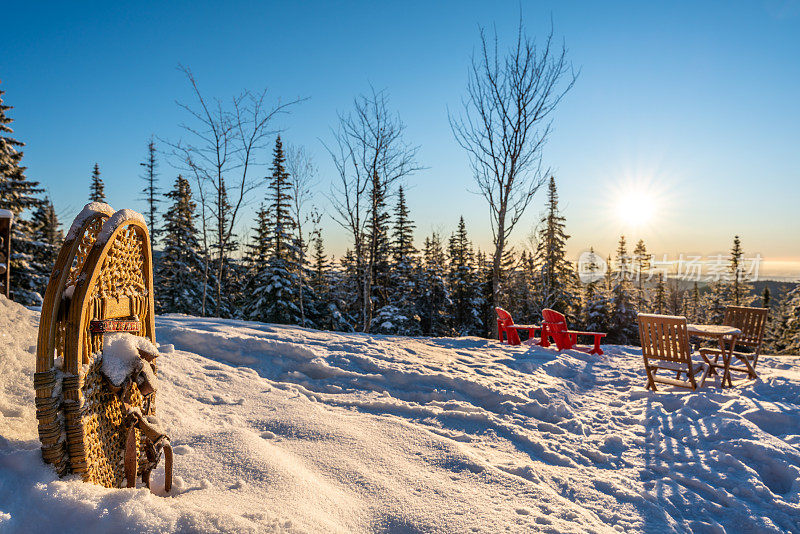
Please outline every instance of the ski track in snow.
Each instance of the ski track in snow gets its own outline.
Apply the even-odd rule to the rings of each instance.
[[[157,339],[160,344],[158,414],[172,437],[177,475],[172,496],[163,498],[163,467],[154,474],[156,496],[145,489],[108,490],[67,478],[60,480],[40,461],[31,383],[37,314],[0,298],[0,326],[14,324],[0,336],[0,413],[0,531],[26,532],[35,524],[38,532],[129,530],[295,532],[717,532],[800,532],[800,359],[765,357],[759,362],[760,381],[725,392],[709,382],[701,391],[644,391],[644,371],[637,347],[609,347],[606,356],[528,347],[511,347],[480,338],[412,338],[335,333],[248,322],[169,315],[157,318]]]

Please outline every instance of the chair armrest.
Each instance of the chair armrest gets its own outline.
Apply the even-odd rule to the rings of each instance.
[[[538,325],[518,325],[514,324],[516,325],[511,325],[505,328],[525,329],[539,329],[542,327]]]
[[[566,332],[569,334],[575,334],[580,335],[595,336],[604,337],[608,334],[604,333],[593,332],[577,331],[570,331],[572,330]]]

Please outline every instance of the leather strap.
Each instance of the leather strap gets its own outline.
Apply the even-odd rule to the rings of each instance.
[[[165,460],[165,474],[164,485],[166,493],[172,489],[173,453],[168,435],[162,433],[145,418],[138,409],[129,409],[127,420],[128,425],[124,463],[127,487],[135,487],[136,482],[137,464],[138,457],[135,430],[139,429],[145,436],[145,452],[148,461],[142,473],[142,481],[149,489],[150,485],[150,475],[152,471],[158,464],[163,449]]]
[[[131,424],[128,428],[127,432],[125,453],[124,460],[124,470],[128,488],[134,488],[136,484],[137,460],[138,456],[135,429],[135,425]]]

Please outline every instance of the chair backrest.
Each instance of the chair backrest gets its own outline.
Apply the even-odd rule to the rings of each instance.
[[[63,388],[67,443],[71,469],[82,476],[83,480],[109,487],[118,487],[125,477],[124,462],[127,432],[123,424],[127,410],[123,403],[108,386],[101,372],[101,359],[97,357],[103,351],[103,337],[105,332],[122,331],[146,337],[155,344],[152,256],[149,235],[142,216],[130,210],[120,210],[104,223],[76,281],[67,319]],[[146,415],[154,412],[154,400],[152,395],[145,398],[134,383],[126,402]],[[139,456],[139,471],[144,470],[147,460],[143,454]],[[143,439],[137,429],[137,444]]]
[[[552,309],[543,309],[542,314],[547,330],[547,335],[552,336],[559,350],[567,350],[573,348],[574,344],[566,332],[568,329],[566,318],[563,314]]]
[[[768,308],[761,308],[734,306],[728,306],[726,309],[723,324],[727,326],[734,326],[742,331],[741,335],[735,343],[759,349],[762,344],[767,316],[769,311]]]
[[[498,319],[498,326],[510,326],[514,324],[513,318],[511,316],[509,312],[500,307],[496,307],[495,309]]]
[[[43,458],[48,463],[52,463],[59,474],[65,474],[68,467],[65,445],[61,437],[63,429],[61,419],[58,415],[58,397],[52,395],[57,382],[57,375],[54,363],[55,356],[63,357],[65,352],[65,340],[66,318],[75,284],[82,267],[104,223],[115,212],[108,204],[96,203],[87,204],[71,225],[53,268],[45,293],[40,318],[37,343],[36,371],[34,375],[38,426]]]
[[[687,321],[685,317],[648,314],[638,314],[638,321],[640,341],[643,355],[645,359],[657,359],[686,364],[691,367],[691,353],[687,328]]]
[[[543,309],[542,312],[543,318],[547,325],[548,333],[552,335],[559,335],[568,329],[565,316],[559,312],[551,309]]]

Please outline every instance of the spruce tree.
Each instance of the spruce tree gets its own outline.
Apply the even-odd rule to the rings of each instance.
[[[751,286],[745,279],[745,270],[743,264],[743,252],[738,234],[734,239],[729,262],[729,271],[731,279],[730,304],[737,306],[748,306],[754,299]]]
[[[418,313],[420,317],[420,323],[423,335],[432,336],[442,336],[451,334],[452,330],[447,321],[447,311],[450,304],[450,298],[445,278],[445,265],[446,261],[440,237],[435,231],[430,237],[426,238],[424,245],[422,262],[418,285]]]
[[[156,313],[183,313],[191,315],[202,315],[204,263],[202,251],[198,241],[195,219],[196,204],[192,199],[192,191],[188,181],[179,174],[172,189],[165,196],[173,202],[164,216],[165,220],[163,238],[164,251],[155,277],[156,289]],[[213,295],[207,295],[208,305],[213,306]]]
[[[448,250],[449,258],[448,283],[451,296],[448,321],[457,334],[463,336],[476,336],[481,334],[480,311],[481,307],[480,290],[476,272],[474,266],[473,249],[468,237],[463,215],[459,221],[456,232],[450,238]]]
[[[481,329],[481,335],[485,337],[491,336],[494,328],[496,328],[496,313],[493,307],[493,266],[491,261],[484,252],[479,250],[476,255],[476,268],[480,290],[480,299],[482,306],[480,315]]]
[[[310,297],[308,307],[311,320],[317,328],[329,330],[342,330],[347,331],[351,329],[340,309],[338,301],[334,297],[335,293],[334,286],[338,279],[336,273],[332,273],[329,261],[324,249],[324,244],[321,229],[316,225],[310,235],[311,258],[308,276],[309,293]]]
[[[59,221],[53,205],[49,198],[46,198],[36,209],[33,213],[31,223],[33,239],[30,244],[31,245],[33,271],[33,278],[36,290],[40,295],[44,295],[51,273],[64,238],[61,230]]]
[[[724,280],[713,280],[708,284],[707,289],[702,296],[701,301],[701,306],[704,317],[703,318],[705,323],[714,324],[721,324],[724,318],[724,314],[727,307],[732,301],[731,293],[732,285]]]
[[[762,294],[762,307],[767,308],[771,307],[770,306],[770,302],[771,294],[768,286],[766,285],[765,284],[764,290]]]
[[[800,284],[786,294],[777,307],[777,313],[772,325],[771,339],[768,348],[772,353],[779,354],[800,354]]]
[[[658,273],[653,303],[653,311],[658,314],[664,314],[667,306],[667,291],[663,273]]]
[[[11,296],[13,300],[28,305],[40,304],[42,300],[41,285],[42,277],[48,277],[50,272],[37,263],[35,256],[36,252],[34,226],[25,216],[27,210],[39,208],[41,201],[36,195],[43,191],[39,186],[38,182],[30,180],[25,176],[25,167],[20,164],[24,153],[20,150],[25,144],[9,136],[13,133],[11,126],[13,120],[6,114],[12,107],[4,104],[3,97],[4,91],[0,90],[0,209],[10,210],[14,215],[11,234]]]
[[[560,213],[558,207],[558,197],[554,177],[551,175],[548,188],[547,210],[541,220],[535,259],[538,271],[535,280],[541,308],[551,308],[568,316],[572,316],[574,305],[578,300],[576,292],[577,283],[573,267],[566,258],[566,242],[569,237],[565,232],[565,219]]]
[[[637,314],[632,296],[630,259],[627,252],[625,238],[621,235],[617,251],[617,265],[616,280],[611,291],[610,314],[610,341],[620,344],[634,344],[638,338]]]
[[[157,219],[158,205],[161,201],[159,197],[159,190],[157,176],[156,146],[152,137],[147,146],[147,153],[146,160],[140,164],[144,169],[145,172],[142,178],[146,186],[142,189],[143,199],[147,203],[146,218],[151,238],[151,245],[155,247],[160,233],[157,224]]]
[[[651,259],[647,251],[644,241],[640,238],[633,252],[633,259],[636,269],[637,292],[636,299],[637,310],[641,312],[647,308],[647,300],[644,285],[644,273],[649,272],[651,265]]]
[[[597,260],[597,256],[592,248],[590,248],[590,260],[586,267],[589,282],[584,285],[583,302],[581,323],[586,331],[601,332],[607,332],[609,325],[609,301],[607,291],[598,274],[600,268]]]
[[[398,188],[398,201],[394,211],[393,229],[390,243],[386,239],[386,230],[381,228],[375,240],[376,252],[374,266],[374,289],[382,298],[374,298],[377,308],[369,331],[385,334],[419,335],[419,323],[415,318],[416,308],[415,295],[416,249],[413,243],[413,231],[415,227],[406,204],[403,186]],[[379,222],[385,222],[386,216],[382,215],[375,219]],[[387,261],[389,252],[391,256],[391,264]],[[372,231],[370,222],[368,232]],[[385,244],[390,244],[388,250]]]
[[[332,328],[339,331],[353,331],[361,328],[360,320],[362,311],[360,298],[362,287],[362,279],[358,261],[355,254],[352,250],[347,250],[338,263],[338,268],[330,268],[330,301],[341,314],[338,328]]]
[[[687,316],[689,320],[695,323],[703,323],[702,315],[700,307],[701,303],[699,287],[697,281],[694,281],[691,293],[687,293]]]
[[[267,209],[263,214],[267,242],[262,245],[268,248],[268,257],[265,262],[259,265],[250,283],[254,284],[253,293],[247,297],[253,300],[247,315],[251,319],[266,322],[285,324],[298,324],[302,322],[298,303],[299,297],[299,283],[300,253],[295,235],[296,225],[291,212],[292,192],[285,164],[285,156],[280,136],[278,135],[273,153],[272,173],[269,179],[267,199]]]
[[[370,292],[370,303],[369,310],[377,310],[389,303],[390,277],[390,260],[391,248],[389,236],[389,226],[390,216],[386,207],[387,187],[376,170],[373,174],[370,184],[370,197],[371,205],[368,219],[366,225],[366,240],[369,245],[368,285]]]
[[[99,164],[95,163],[92,173],[90,185],[90,193],[89,198],[90,202],[105,202],[104,184],[100,176]]]

